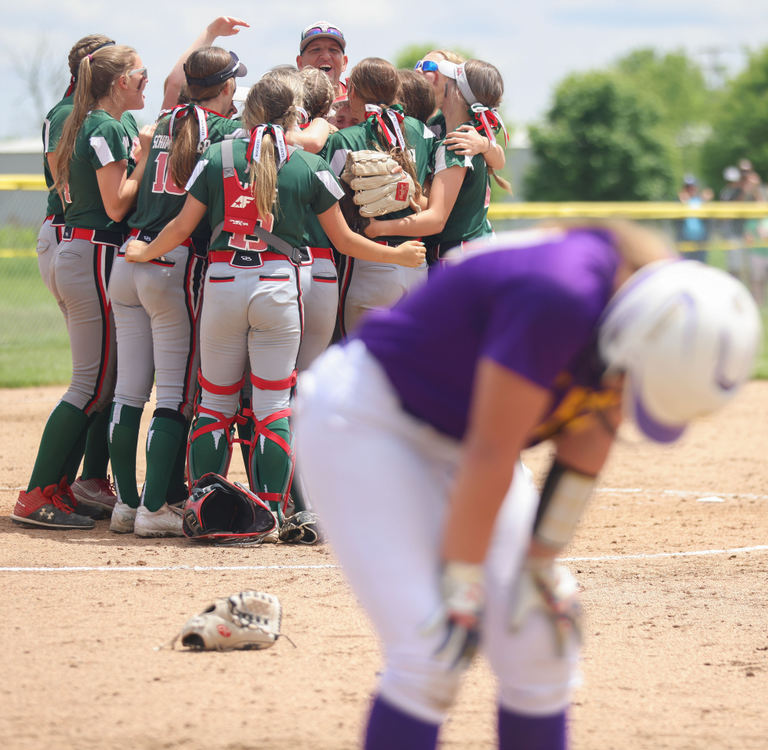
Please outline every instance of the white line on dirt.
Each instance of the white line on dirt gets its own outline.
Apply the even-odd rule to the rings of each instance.
[[[273,570],[319,570],[338,569],[339,565],[329,564],[321,565],[269,565],[237,566],[189,566],[185,565],[171,566],[77,566],[43,567],[0,567],[0,573],[71,572],[132,572],[136,573],[185,571],[192,572],[262,571]],[[626,555],[616,555],[585,557],[572,557],[560,558],[564,562],[594,562],[706,556],[768,551],[768,545],[758,545],[754,546],[720,549]]]
[[[339,565],[331,564],[321,565],[264,565],[242,566],[193,566],[189,565],[167,566],[150,566],[146,565],[124,566],[111,565],[103,566],[7,567],[0,567],[0,573],[7,572],[165,572],[180,571],[203,572],[250,571],[283,570],[309,570],[338,569]]]
[[[733,554],[751,552],[768,551],[768,545],[757,545],[746,547],[705,550],[699,550],[676,552],[650,553],[645,553],[630,555],[615,555],[588,557],[574,557],[560,558],[564,562],[589,562],[612,561],[682,557],[690,557]]]
[[[687,497],[712,496],[712,489],[699,491],[693,490],[683,490],[667,489],[655,490],[640,488],[618,488],[600,487],[594,491],[598,494],[653,494],[680,497]],[[768,495],[738,492],[734,493],[722,492],[717,492],[716,495],[725,498],[736,498],[764,500],[768,500]],[[0,486],[0,491],[18,492],[25,489],[26,486],[11,487],[7,486]]]

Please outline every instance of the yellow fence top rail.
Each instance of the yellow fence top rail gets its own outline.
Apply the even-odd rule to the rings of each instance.
[[[0,190],[10,191],[19,190],[47,190],[46,184],[42,175],[17,174],[0,174]]]
[[[677,219],[695,216],[714,219],[739,218],[761,218],[768,217],[768,203],[746,202],[711,202],[695,207],[690,207],[678,202],[570,202],[550,203],[493,203],[489,208],[489,219],[496,220],[530,218],[601,218],[656,219]]]
[[[743,218],[768,218],[768,203],[748,202],[720,202],[714,201],[695,207],[690,207],[678,202],[546,202],[492,203],[489,208],[489,220],[562,218],[604,218],[608,217],[636,219],[678,219],[693,216],[714,219]],[[0,176],[0,191],[17,191],[22,190],[43,191],[47,189],[42,175],[4,174]]]

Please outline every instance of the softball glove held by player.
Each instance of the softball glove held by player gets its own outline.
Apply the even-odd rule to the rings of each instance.
[[[172,648],[179,638],[183,646],[195,650],[213,650],[224,651],[238,649],[264,649],[272,646],[280,635],[282,608],[278,598],[272,594],[250,590],[246,590],[228,597],[217,599],[200,614],[189,619],[171,643]]]
[[[208,473],[199,478],[193,485],[190,498],[185,503],[183,512],[182,529],[185,536],[196,541],[204,541],[222,544],[241,543],[258,543],[276,527],[277,520],[268,507],[255,495],[238,483],[232,483],[222,476],[212,473]]]
[[[353,200],[361,216],[367,218],[384,215],[410,207],[416,211],[421,210],[415,200],[415,188],[413,180],[393,157],[386,153],[373,150],[362,150],[348,152],[344,169],[341,174],[341,178],[354,192]]]

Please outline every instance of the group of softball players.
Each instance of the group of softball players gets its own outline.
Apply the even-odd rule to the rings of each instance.
[[[446,249],[492,233],[487,217],[492,170],[504,165],[504,151],[496,142],[503,82],[493,65],[435,50],[410,71],[399,71],[383,58],[366,58],[352,68],[346,85],[338,79],[347,66],[346,41],[339,28],[321,21],[303,30],[296,64],[271,69],[252,86],[237,112],[237,80],[248,74],[237,54],[213,45],[217,37],[235,35],[248,23],[221,16],[185,51],[165,81],[163,108],[155,123],[140,130],[130,112],[142,109],[149,75],[137,51],[98,34],[81,39],[70,51],[71,86],[46,118],[43,136],[50,201],[37,244],[41,274],[65,315],[72,349],[73,380],[47,421],[28,488],[21,492],[11,518],[19,523],[46,528],[93,528],[95,519],[110,515],[110,530],[145,537],[182,535],[181,511],[192,483],[205,473],[227,474],[234,443],[240,442],[251,489],[282,521],[287,507],[304,508],[297,485],[290,496],[295,464],[290,403],[299,370],[306,369],[334,338],[345,338],[370,310],[388,307],[427,278],[428,262],[438,264]],[[350,228],[341,207],[346,192],[339,178],[349,153],[367,148],[389,152],[415,182],[420,205]],[[136,465],[141,418],[154,386],[156,406],[147,430],[145,479],[139,488]]]

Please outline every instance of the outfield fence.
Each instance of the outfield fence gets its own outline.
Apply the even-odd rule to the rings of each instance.
[[[41,281],[36,262],[36,236],[46,210],[47,191],[41,176],[28,174],[0,175],[0,387],[66,382],[69,376],[69,347],[63,319],[54,300]],[[682,253],[728,270],[747,284],[768,319],[768,203],[711,202],[695,207],[676,202],[587,202],[543,203],[510,202],[491,204],[488,215],[496,232],[529,227],[545,219],[627,218],[653,226],[667,235]],[[768,349],[766,345],[757,373],[768,378]],[[699,239],[685,239],[694,228]]]

